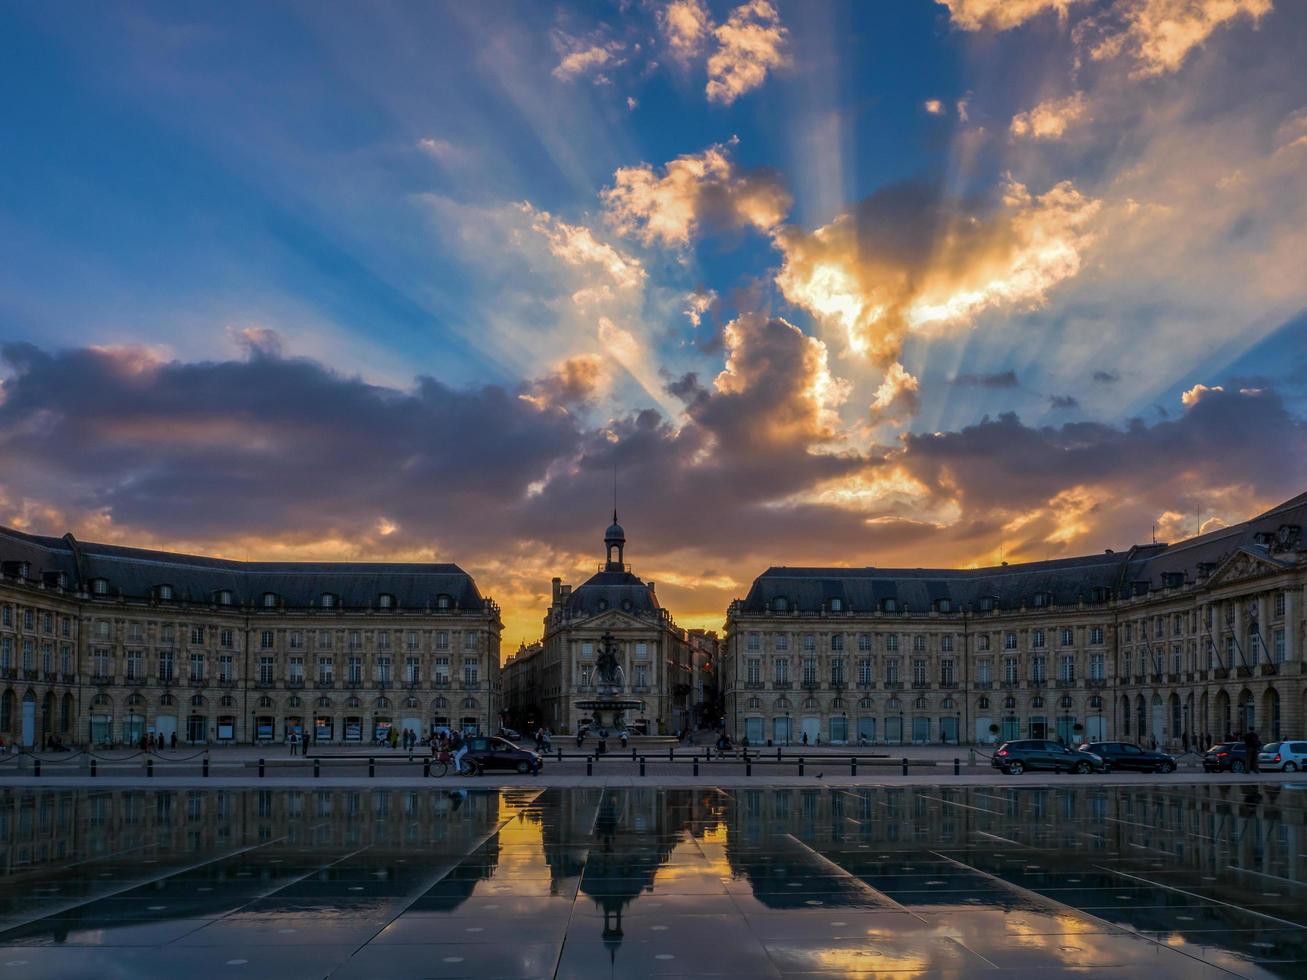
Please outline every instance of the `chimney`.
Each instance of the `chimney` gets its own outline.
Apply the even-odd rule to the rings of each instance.
[[[559,601],[561,593],[561,577],[554,577],[552,580],[552,598],[553,604],[557,605]]]
[[[656,592],[655,586],[655,582],[651,580],[646,583],[649,590],[652,593]]]

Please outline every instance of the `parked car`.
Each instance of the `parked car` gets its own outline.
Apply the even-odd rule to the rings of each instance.
[[[505,770],[538,774],[542,767],[542,759],[538,753],[520,748],[505,739],[496,737],[472,736],[467,739],[467,751],[463,760],[464,766],[474,766],[478,771]]]
[[[991,760],[992,766],[1007,774],[1018,775],[1028,770],[1044,770],[1056,772],[1075,772],[1085,774],[1092,772],[1106,772],[1107,767],[1103,759],[1094,753],[1074,751],[1054,741],[1034,739],[1005,741],[996,750]]]
[[[1265,771],[1297,772],[1307,767],[1307,741],[1282,741],[1270,743],[1262,747],[1258,756],[1259,768]]]
[[[522,739],[521,733],[513,729],[505,727],[501,727],[497,732],[497,736],[508,740],[512,742],[516,742]]]
[[[1206,751],[1203,760],[1203,768],[1207,773],[1227,771],[1235,773],[1244,773],[1248,770],[1246,745],[1242,742],[1226,742],[1215,744]]]
[[[1118,742],[1090,742],[1081,746],[1079,751],[1092,753],[1102,758],[1111,771],[1128,771],[1169,773],[1175,771],[1176,765],[1174,758],[1167,754],[1145,750],[1134,744]]]

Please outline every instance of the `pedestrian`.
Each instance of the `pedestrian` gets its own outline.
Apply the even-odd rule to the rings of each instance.
[[[1246,747],[1247,759],[1247,768],[1250,773],[1259,773],[1260,769],[1258,756],[1261,746],[1261,741],[1255,730],[1250,728],[1244,736],[1244,743]]]
[[[808,736],[806,730],[801,734],[801,744],[805,747],[808,743]]]
[[[171,741],[170,746],[172,750],[176,750],[177,746],[177,736],[175,730],[171,735]]]
[[[289,735],[287,740],[289,749],[289,754],[294,757],[297,753],[297,735],[293,730]]]

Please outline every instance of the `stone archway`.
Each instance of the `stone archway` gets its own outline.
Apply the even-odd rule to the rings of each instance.
[[[1250,730],[1255,729],[1257,725],[1256,706],[1255,698],[1249,689],[1244,688],[1238,696],[1236,717],[1237,733],[1246,733]]]
[[[1278,741],[1281,737],[1281,710],[1280,699],[1277,689],[1271,685],[1264,693],[1262,699],[1261,720],[1262,736],[1264,741]]]
[[[1227,735],[1232,735],[1234,730],[1232,715],[1230,694],[1223,689],[1217,692],[1215,699],[1215,716],[1213,720],[1216,731],[1212,733],[1214,741],[1226,740]]]

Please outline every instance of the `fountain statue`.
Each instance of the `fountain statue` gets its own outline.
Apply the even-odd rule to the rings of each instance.
[[[606,750],[606,738],[609,732],[619,732],[625,728],[625,712],[630,711],[644,711],[645,701],[638,699],[620,697],[624,684],[624,672],[619,660],[616,640],[610,632],[601,636],[599,652],[596,661],[596,698],[576,702],[576,708],[590,713],[593,720],[592,729],[599,739],[600,751]]]

